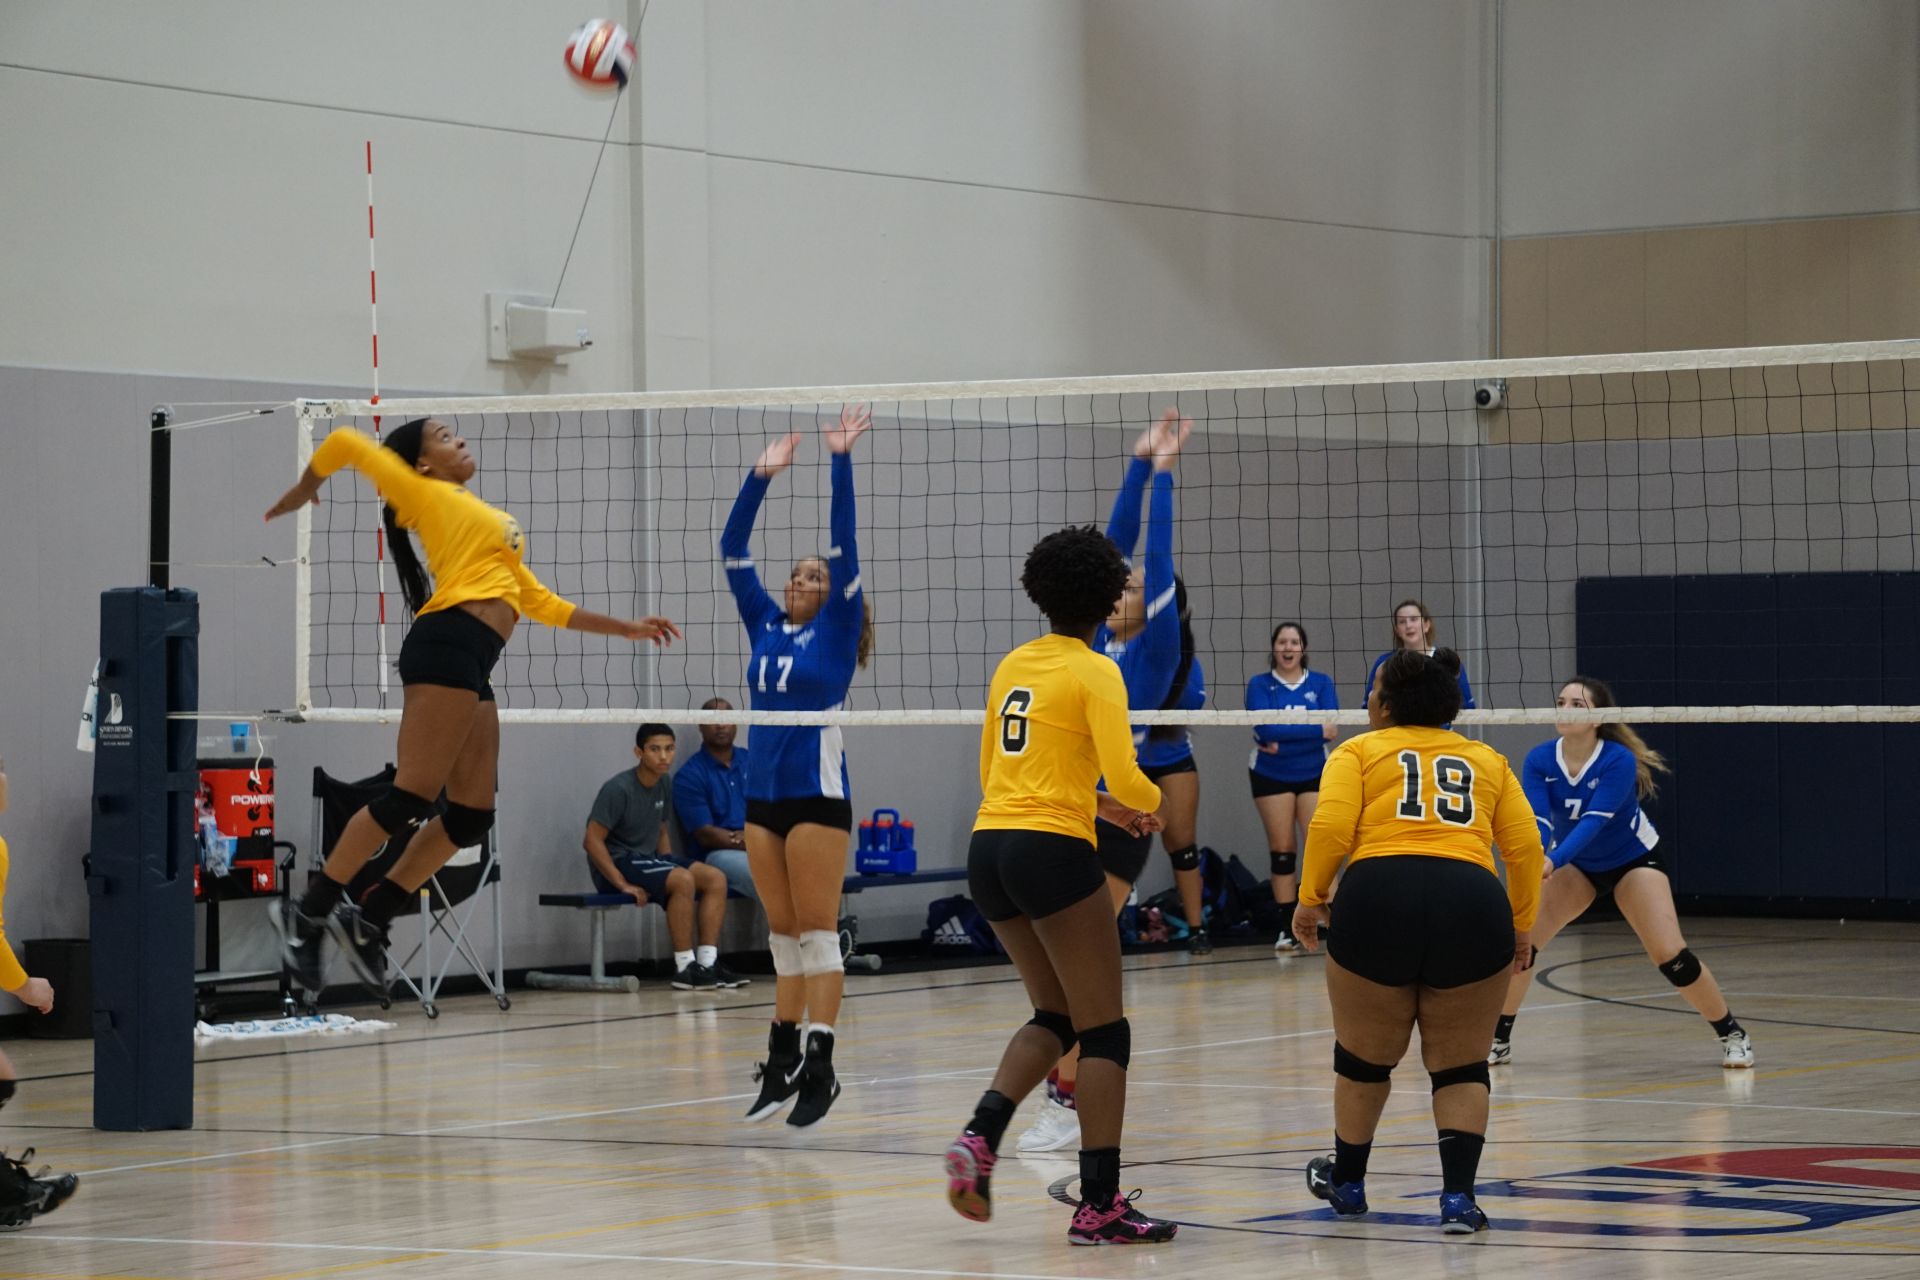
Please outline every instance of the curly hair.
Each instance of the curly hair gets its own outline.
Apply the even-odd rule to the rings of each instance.
[[[1461,661],[1451,649],[1440,648],[1431,656],[1412,650],[1402,650],[1395,653],[1382,665],[1376,681],[1376,687],[1396,726],[1442,727],[1452,722],[1461,711],[1462,697],[1457,681]]]
[[[1044,536],[1033,548],[1026,559],[1021,580],[1025,592],[1056,628],[1082,632],[1097,626],[1107,618],[1126,587],[1130,570],[1118,549],[1096,526],[1070,526]]]

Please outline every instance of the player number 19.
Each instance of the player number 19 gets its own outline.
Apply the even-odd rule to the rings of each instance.
[[[1432,761],[1432,779],[1436,793],[1434,800],[1434,816],[1444,823],[1455,825],[1470,825],[1474,817],[1473,783],[1474,775],[1471,766],[1460,757],[1441,755]],[[1423,821],[1427,815],[1420,755],[1407,749],[1397,756],[1404,770],[1404,793],[1397,809],[1397,817],[1411,821]]]

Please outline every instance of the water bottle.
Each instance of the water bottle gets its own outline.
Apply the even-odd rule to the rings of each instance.
[[[246,722],[230,722],[230,749],[234,755],[243,756],[251,753],[250,738],[250,725]]]

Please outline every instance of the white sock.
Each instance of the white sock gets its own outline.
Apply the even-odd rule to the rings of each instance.
[[[683,951],[675,950],[674,955],[674,963],[676,971],[684,969],[694,961],[695,953],[690,950]]]
[[[717,961],[717,947],[706,945],[698,947],[696,952],[698,963],[709,968],[713,967]]]
[[[819,1033],[831,1036],[835,1034],[835,1030],[832,1024],[808,1024],[806,1029],[808,1035]]]

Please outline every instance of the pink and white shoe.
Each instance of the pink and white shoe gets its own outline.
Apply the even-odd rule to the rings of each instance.
[[[1179,1226],[1174,1222],[1150,1218],[1134,1209],[1133,1202],[1142,1193],[1137,1189],[1127,1196],[1115,1195],[1106,1207],[1097,1207],[1090,1202],[1083,1202],[1076,1211],[1068,1233],[1068,1243],[1076,1245],[1130,1244],[1157,1243],[1172,1240]]]
[[[950,1145],[945,1154],[949,1204],[962,1216],[974,1222],[985,1222],[991,1219],[990,1178],[997,1159],[983,1137],[970,1133],[964,1133]]]

